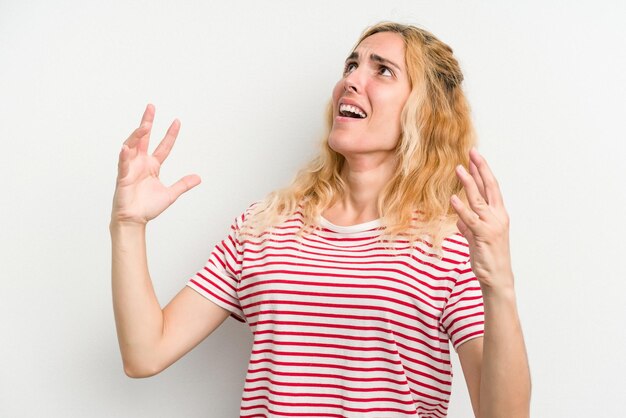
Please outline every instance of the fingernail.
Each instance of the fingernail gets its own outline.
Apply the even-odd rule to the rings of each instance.
[[[461,174],[466,174],[467,172],[463,166],[464,165],[459,165],[456,167],[458,172]]]

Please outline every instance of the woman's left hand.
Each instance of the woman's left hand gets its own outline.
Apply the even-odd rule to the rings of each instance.
[[[460,217],[456,224],[459,230],[469,242],[470,250],[470,260],[473,271],[480,283],[483,290],[500,290],[513,289],[513,276],[511,264],[509,241],[509,218],[505,208],[499,186],[485,159],[473,147],[470,151],[470,170],[469,174],[460,164],[456,169],[456,173],[466,193],[470,208],[454,194],[451,199],[452,206]]]

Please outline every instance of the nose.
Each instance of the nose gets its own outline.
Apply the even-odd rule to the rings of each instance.
[[[347,76],[344,82],[344,91],[347,92],[351,92],[358,93],[358,90],[354,82],[348,77]]]
[[[360,93],[362,86],[362,82],[360,73],[359,68],[355,69],[344,77],[344,91],[347,92]]]

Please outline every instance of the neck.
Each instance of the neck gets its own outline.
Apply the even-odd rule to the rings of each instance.
[[[359,156],[346,158],[341,174],[346,186],[346,193],[341,199],[323,212],[323,216],[331,222],[338,225],[352,225],[378,219],[380,215],[378,208],[378,200],[382,191],[391,179],[396,169],[396,159],[388,154],[383,156],[377,155]]]

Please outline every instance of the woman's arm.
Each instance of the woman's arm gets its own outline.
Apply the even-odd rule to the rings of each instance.
[[[527,357],[514,295],[503,296],[484,296],[485,310],[485,337],[471,340],[461,345],[457,350],[467,385],[475,417],[528,417],[531,388]]]
[[[486,162],[474,148],[470,153],[470,174],[461,167],[457,168],[457,174],[467,194],[470,209],[454,195],[451,201],[454,208],[459,215],[458,228],[468,240],[470,247],[470,259],[473,271],[480,283],[483,295],[485,314],[485,333],[480,342],[469,341],[459,347],[458,352],[466,378],[475,413],[481,418],[502,417],[529,417],[531,386],[529,366],[515,299],[514,280],[511,265],[508,233],[509,221],[497,182]]]
[[[166,135],[152,155],[147,154],[150,133],[154,116],[154,106],[148,105],[142,118],[141,124],[125,142],[120,153],[117,180],[110,225],[112,245],[112,297],[119,344],[126,374],[132,377],[145,377],[158,373],[196,345],[228,317],[228,312],[207,300],[191,289],[184,289],[162,310],[156,297],[148,269],[145,236],[147,222],[160,214],[182,194],[200,183],[199,177],[194,175],[186,176],[170,187],[163,186],[158,177],[161,165],[168,155],[178,134],[180,124],[176,120],[169,128]]]
[[[231,313],[205,298],[189,287],[184,287],[162,310],[156,297],[148,271],[145,246],[145,228],[131,224],[111,223],[110,227],[112,242],[112,286],[113,304],[119,345],[126,376],[137,378],[155,375],[168,367],[212,333]]]
[[[485,308],[485,328],[480,393],[480,417],[529,417],[529,412],[531,385],[529,366],[521,326],[518,315],[514,291],[507,291],[483,290],[483,296]]]

